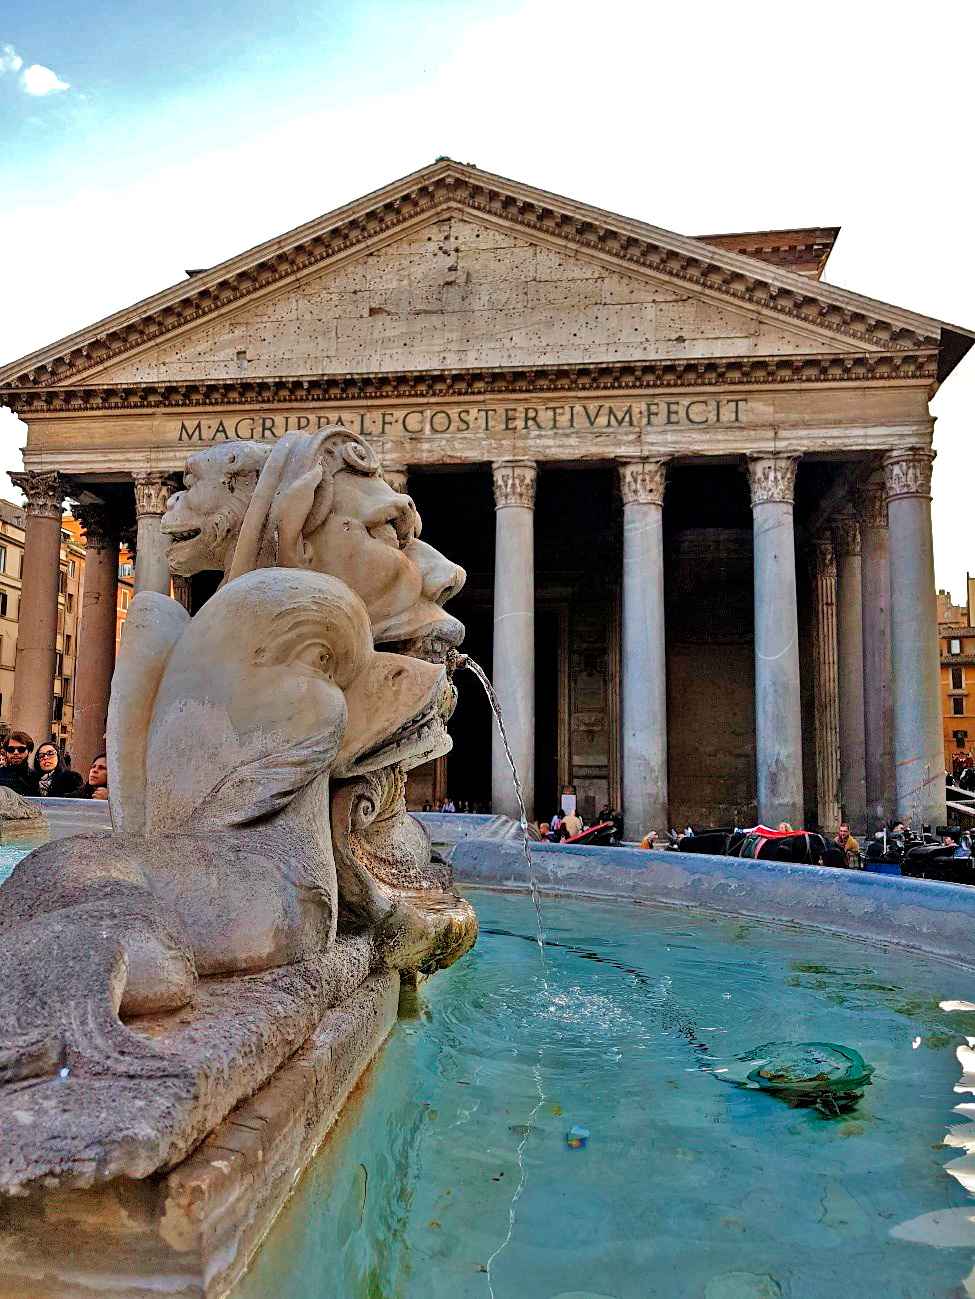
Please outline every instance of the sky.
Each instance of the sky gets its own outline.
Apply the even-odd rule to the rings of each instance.
[[[972,224],[970,58],[975,22],[973,6],[821,2],[812,8],[774,3],[658,4],[653,0],[481,0],[433,0],[237,3],[88,0],[82,5],[5,0],[0,17],[0,358],[5,363],[182,279],[186,268],[212,265],[420,167],[443,155],[684,234],[822,225],[843,227],[824,278],[830,282],[956,324],[975,328],[975,257],[965,251]],[[975,349],[936,396],[934,519],[937,584],[962,599],[967,569],[975,571],[971,443],[975,395]],[[18,467],[26,428],[7,411],[0,411],[0,473]],[[0,494],[17,496],[3,476]]]

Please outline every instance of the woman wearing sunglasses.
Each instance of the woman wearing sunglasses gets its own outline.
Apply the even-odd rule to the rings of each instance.
[[[19,795],[36,796],[38,792],[38,777],[29,764],[29,756],[34,747],[33,739],[24,731],[11,731],[3,745],[5,764],[0,770],[0,786],[7,786]]]
[[[37,791],[40,796],[63,797],[72,796],[83,784],[81,776],[64,765],[58,750],[52,743],[43,743],[38,748],[34,758],[33,769],[38,781]]]

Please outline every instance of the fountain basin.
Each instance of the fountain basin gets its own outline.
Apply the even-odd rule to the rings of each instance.
[[[975,1263],[975,1209],[950,1154],[974,1152],[975,1108],[957,1102],[958,1070],[975,1017],[940,1010],[939,1000],[975,1005],[975,891],[931,882],[695,855],[537,845],[533,852],[550,944],[542,973],[525,881],[523,851],[494,828],[490,841],[462,836],[450,852],[457,881],[476,889],[483,934],[475,952],[401,1003],[407,1014],[397,1023],[398,976],[376,975],[328,1015],[302,1049],[174,1170],[156,1177],[80,1192],[50,1190],[0,1204],[5,1266],[0,1295],[81,1299],[97,1294],[313,1299],[365,1296],[596,1295],[641,1299],[652,1274],[668,1296],[765,1295],[837,1299],[852,1268],[865,1268],[881,1290],[907,1284],[915,1297],[948,1293]],[[876,1073],[858,1108],[832,1121],[762,1092],[719,1085],[721,1068],[763,1042],[837,1042],[860,1053]],[[936,1249],[944,1215],[964,1248]],[[367,1086],[350,1095],[375,1056]],[[582,1144],[567,1139],[575,1127],[590,1134]]]

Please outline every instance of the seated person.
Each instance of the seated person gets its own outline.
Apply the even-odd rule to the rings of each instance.
[[[83,783],[80,775],[72,770],[63,763],[59,750],[53,743],[41,743],[34,756],[33,768],[38,784],[37,792],[39,796],[64,797],[69,796],[79,789]]]
[[[29,756],[34,748],[33,738],[24,731],[11,731],[5,740],[3,748],[5,763],[0,769],[0,786],[5,786],[22,796],[36,796],[38,792],[38,777],[29,765]]]
[[[103,800],[108,800],[108,779],[106,754],[97,756],[90,769],[87,782],[68,796],[70,797]]]

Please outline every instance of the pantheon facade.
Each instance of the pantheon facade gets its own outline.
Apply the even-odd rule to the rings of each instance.
[[[945,810],[931,519],[932,396],[973,343],[973,333],[821,282],[835,228],[684,237],[444,159],[88,327],[0,369],[0,397],[28,426],[21,486],[28,514],[13,722],[38,738],[50,733],[61,513],[68,500],[87,526],[88,561],[76,680],[75,764],[80,768],[101,748],[113,661],[118,543],[135,537],[137,590],[170,591],[162,515],[192,450],[235,440],[272,442],[285,432],[341,423],[373,441],[390,481],[416,501],[425,537],[468,570],[467,584],[449,606],[468,626],[467,648],[493,676],[531,811],[546,818],[569,787],[590,815],[604,802],[622,806],[629,836],[674,825],[789,821],[832,828],[842,816],[864,830],[895,814],[941,823]],[[515,811],[505,756],[473,674],[462,675],[453,754],[411,778],[411,803],[442,797]],[[209,573],[174,588],[192,610],[214,590]]]

